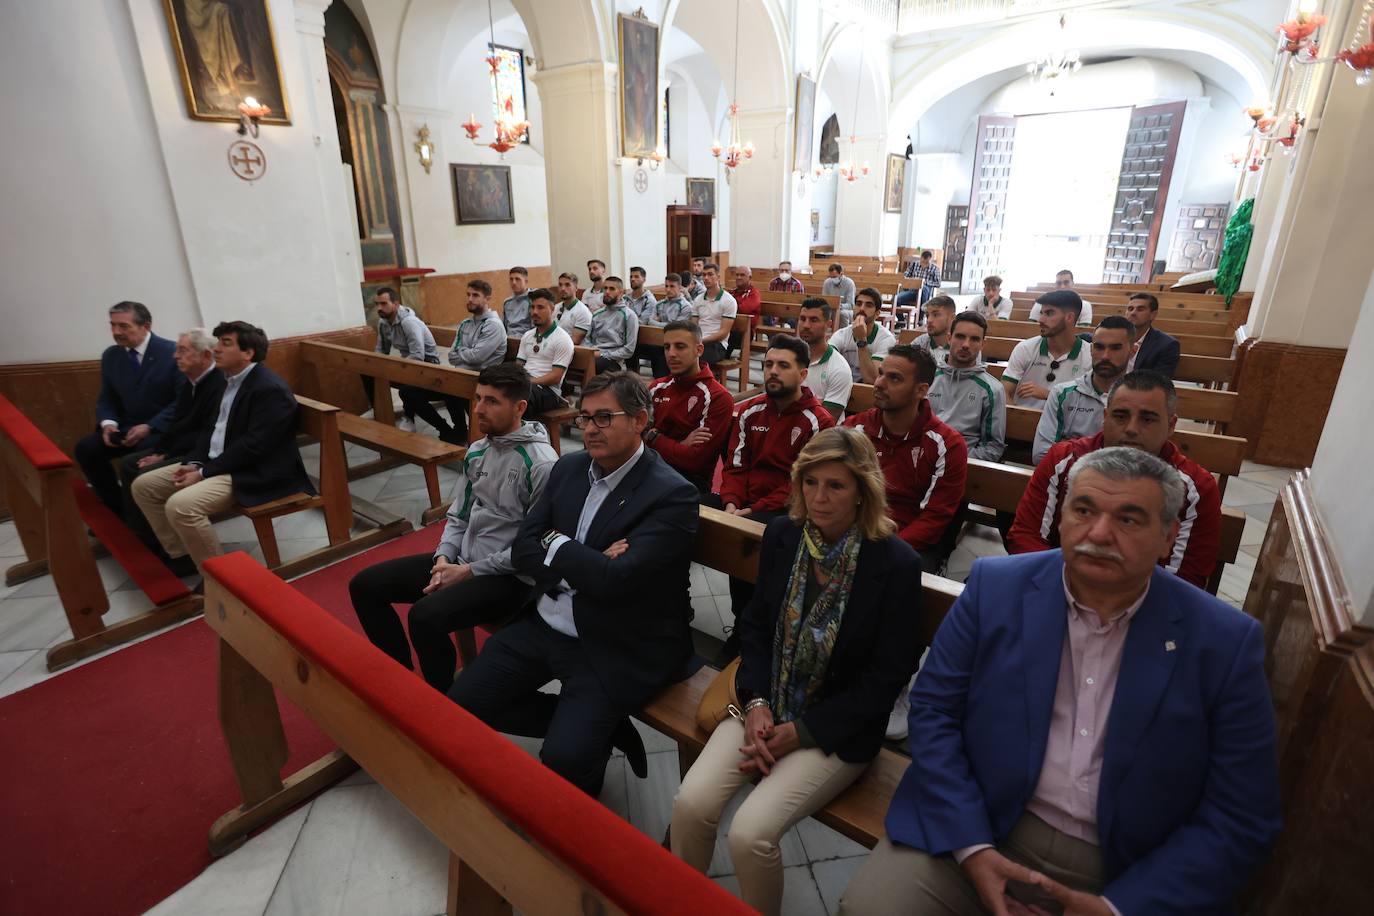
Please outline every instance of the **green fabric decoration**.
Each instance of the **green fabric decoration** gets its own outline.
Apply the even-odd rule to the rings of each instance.
[[[1228,222],[1215,280],[1216,292],[1225,296],[1228,309],[1239,286],[1251,243],[1254,230],[1251,220],[1254,203],[1254,197],[1241,203]]]

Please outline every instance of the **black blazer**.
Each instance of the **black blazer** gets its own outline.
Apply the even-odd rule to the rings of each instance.
[[[212,427],[217,417],[221,396],[225,387],[225,380],[222,372],[216,367],[212,366],[208,373],[196,384],[187,383],[178,396],[172,423],[163,435],[159,445],[159,451],[171,458],[182,457],[192,452],[198,443],[202,429],[208,426]]]
[[[887,721],[900,691],[906,687],[925,647],[919,643],[922,585],[920,556],[895,534],[881,541],[865,541],[861,546],[852,587],[822,688],[800,720],[822,751],[848,762],[867,762],[876,755],[884,739]],[[785,516],[771,520],[763,537],[755,595],[735,623],[741,644],[741,659],[736,682],[742,702],[746,695],[769,698],[771,691],[774,634],[802,534],[802,528]]]
[[[1151,370],[1161,373],[1172,380],[1177,371],[1180,355],[1180,344],[1177,339],[1157,329],[1151,329],[1142,341],[1134,363],[1134,370]]]
[[[530,597],[533,601],[564,579],[577,590],[573,601],[574,621],[582,644],[608,695],[627,712],[640,707],[664,686],[683,677],[693,650],[690,634],[689,564],[699,517],[697,489],[646,447],[639,460],[603,503],[589,527],[585,541],[564,543],[547,567],[542,539],[551,528],[574,538],[589,489],[590,455],[584,451],[565,455],[555,463],[544,490],[527,515],[512,546],[512,560],[518,571],[536,580]],[[601,552],[620,538],[629,540],[629,551],[612,561]]]
[[[183,389],[190,387],[189,381],[177,368],[174,357],[175,342],[151,333],[139,369],[132,368],[126,348],[116,345],[106,348],[101,357],[101,385],[96,408],[97,421],[114,420],[123,432],[132,426],[147,423],[154,433],[140,444],[140,448],[151,448],[159,442],[161,435],[172,422],[175,402]]]
[[[247,506],[257,505],[300,492],[315,493],[307,476],[295,441],[298,404],[292,391],[282,379],[261,363],[255,365],[236,394],[229,414],[223,452],[213,460],[207,457],[223,395],[215,399],[209,423],[201,429],[197,446],[186,460],[200,463],[205,477],[223,474],[232,475],[234,502]]]

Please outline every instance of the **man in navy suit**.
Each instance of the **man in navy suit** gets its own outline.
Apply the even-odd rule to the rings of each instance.
[[[1172,380],[1175,376],[1180,358],[1180,345],[1177,339],[1153,327],[1153,322],[1157,318],[1159,306],[1158,299],[1150,293],[1138,292],[1131,295],[1128,300],[1125,316],[1136,328],[1136,352],[1131,361],[1127,371],[1146,369],[1155,371]]]
[[[599,795],[612,746],[624,749],[636,776],[648,775],[643,745],[629,717],[667,684],[684,677],[692,652],[688,569],[698,518],[697,489],[641,442],[649,421],[650,393],[636,373],[599,373],[584,386],[576,424],[583,432],[585,451],[565,455],[554,465],[544,490],[526,516],[510,553],[517,571],[535,580],[523,615],[489,639],[473,663],[463,668],[448,696],[495,729],[508,733],[544,738],[540,760],[590,795]],[[539,688],[555,678],[562,682],[559,695],[541,693]]]
[[[237,505],[255,506],[300,492],[314,493],[295,442],[298,402],[286,383],[262,363],[267,354],[268,340],[262,329],[242,321],[222,323],[215,328],[215,363],[224,377],[224,386],[210,423],[201,428],[195,447],[178,463],[145,472],[132,485],[133,496],[166,553],[174,561],[189,555],[198,569],[206,558],[223,552],[210,518]]]
[[[76,442],[75,458],[98,497],[116,514],[123,515],[123,504],[119,483],[111,461],[135,450],[153,449],[172,422],[178,396],[188,383],[174,361],[175,343],[152,333],[152,315],[143,303],[123,301],[109,308],[110,329],[115,343],[103,352],[101,360],[101,387],[97,403],[98,430]]]
[[[911,694],[910,733],[912,760],[887,812],[886,835],[850,883],[840,909],[847,914],[1092,914],[1096,916],[1229,913],[1280,829],[1274,714],[1263,668],[1264,638],[1257,621],[1156,566],[1177,534],[1183,487],[1176,469],[1140,449],[1107,448],[1085,456],[1074,465],[1061,526],[1062,550],[977,561],[961,596],[941,626]]]

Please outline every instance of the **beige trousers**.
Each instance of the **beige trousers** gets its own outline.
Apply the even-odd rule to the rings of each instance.
[[[222,553],[222,547],[210,520],[211,515],[229,510],[234,506],[231,475],[216,475],[185,488],[177,489],[172,479],[180,464],[172,464],[145,473],[136,478],[132,486],[132,494],[167,554],[174,558],[189,554],[199,569],[205,559]]]
[[[868,764],[847,763],[816,748],[804,748],[786,755],[763,777],[735,814],[728,836],[730,854],[739,881],[742,900],[767,916],[780,913],[784,878],[779,845],[782,836],[797,822],[825,805],[862,774]],[[743,724],[731,716],[720,723],[683,780],[673,808],[671,835],[672,852],[704,874],[712,857],[721,814],[727,803],[751,778],[739,772],[744,734]]]
[[[932,856],[915,848],[893,844],[885,835],[850,881],[840,901],[840,916],[984,916],[988,912],[960,866],[949,856]],[[1033,869],[1072,889],[1099,894],[1104,884],[1100,853],[1096,846],[1056,830],[1034,815],[1026,812],[997,850],[1009,859]]]

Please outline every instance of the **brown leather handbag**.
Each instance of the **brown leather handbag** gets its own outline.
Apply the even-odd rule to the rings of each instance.
[[[736,677],[740,661],[738,656],[717,674],[701,698],[696,714],[697,726],[707,733],[713,732],[717,725],[727,717],[743,718],[736,692]]]

